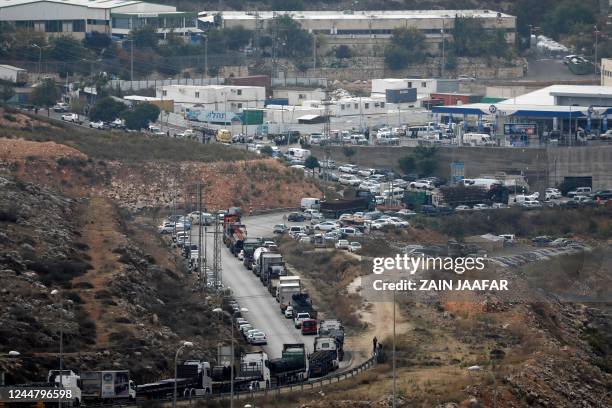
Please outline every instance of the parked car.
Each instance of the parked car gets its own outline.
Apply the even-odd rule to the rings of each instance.
[[[306,312],[300,312],[302,313],[298,313],[296,317],[294,319],[294,324],[295,328],[300,328],[303,320],[310,319],[310,314]]]
[[[359,186],[360,185],[362,181],[358,177],[351,175],[344,175],[339,177],[338,182],[343,185],[355,186]]]
[[[102,121],[93,121],[95,122],[90,122],[89,125],[90,128],[97,129],[101,130],[106,128],[108,126]]]
[[[170,234],[174,232],[174,223],[167,222],[162,224],[158,227],[158,232],[161,234]]]
[[[429,180],[426,180],[422,179],[420,180],[414,181],[409,184],[410,188],[417,189],[424,189],[431,190],[435,187],[433,183]]]
[[[315,225],[314,228],[316,230],[327,231],[331,231],[340,228],[340,224],[335,221],[325,221]]]
[[[498,202],[491,204],[491,208],[496,209],[498,209],[509,208],[507,204],[501,203],[496,203]]]
[[[60,102],[53,107],[54,112],[58,112],[59,113],[68,111],[68,106],[66,103]]]
[[[339,231],[342,235],[343,236],[348,237],[364,235],[357,229],[352,227],[343,227],[345,228],[340,228]]]
[[[362,169],[357,171],[357,174],[364,177],[368,177],[375,173],[375,169],[371,168],[366,168],[368,169]]]
[[[562,196],[561,192],[558,189],[554,188],[547,188],[545,191],[545,200],[560,199]]]
[[[607,200],[612,199],[612,190],[598,190],[591,194],[590,197],[594,200]]]
[[[303,222],[305,219],[304,215],[301,213],[295,212],[293,212],[289,214],[287,219],[291,222]]]
[[[588,195],[592,193],[591,187],[579,187],[567,193],[568,198],[569,197],[572,198],[577,195]]]
[[[80,123],[79,115],[75,113],[69,113],[61,115],[61,119],[64,121],[66,121],[74,123]]]
[[[532,243],[536,246],[546,246],[551,242],[554,240],[551,237],[547,236],[537,236],[532,239]]]
[[[358,173],[357,172],[358,168],[356,165],[350,164],[346,164],[338,167],[338,171],[345,173],[352,174]]]
[[[358,242],[350,242],[348,249],[349,252],[357,252],[361,250],[362,249],[362,245]]]
[[[342,239],[341,239],[336,242],[335,247],[337,249],[342,249],[346,250],[348,249],[350,244],[348,240]]]
[[[278,234],[282,234],[286,232],[287,230],[287,226],[284,224],[276,224],[273,228],[273,233]]]
[[[266,345],[267,343],[267,338],[264,332],[258,331],[258,332],[251,334],[247,339],[248,342],[253,345]]]
[[[411,225],[410,224],[409,222],[397,217],[390,217],[386,219],[387,222],[392,224],[393,226],[401,228],[407,228]]]
[[[589,204],[593,204],[594,202],[592,198],[588,196],[582,195],[577,195],[573,197],[573,201],[574,201],[579,204],[584,205]]]
[[[284,314],[285,318],[293,318],[293,306],[289,305],[285,310]]]
[[[469,206],[465,205],[460,205],[455,208],[456,211],[468,211],[472,209]]]
[[[479,203],[480,204],[476,204],[473,206],[473,210],[486,210],[492,208],[485,204]]]

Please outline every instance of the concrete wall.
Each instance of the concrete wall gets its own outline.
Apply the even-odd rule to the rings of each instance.
[[[437,156],[439,161],[438,175],[446,178],[450,177],[450,162],[455,161],[465,162],[465,177],[470,178],[502,171],[508,173],[522,173],[526,178],[532,190],[542,191],[547,187],[553,186],[563,181],[564,177],[589,176],[593,178],[593,189],[612,188],[612,146],[588,146],[586,147],[560,148],[483,148],[476,147],[439,148]],[[351,158],[351,162],[366,167],[392,168],[399,171],[398,158],[411,154],[413,147],[390,147],[366,146],[364,147],[353,147],[357,153]],[[327,156],[339,162],[348,162],[341,146],[326,147],[324,151],[319,147],[312,147],[313,155],[322,158]]]

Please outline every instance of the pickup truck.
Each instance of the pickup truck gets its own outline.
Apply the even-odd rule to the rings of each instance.
[[[303,320],[309,320],[310,318],[310,314],[308,313],[298,313],[296,317],[294,319],[294,324],[295,328],[301,328]]]
[[[574,190],[568,192],[567,195],[568,197],[572,198],[576,196],[583,195],[583,196],[590,195],[592,191],[591,187],[579,187]]]

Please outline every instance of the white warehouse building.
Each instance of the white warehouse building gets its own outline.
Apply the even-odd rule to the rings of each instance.
[[[486,30],[503,30],[507,43],[514,44],[516,37],[516,17],[511,15],[490,10],[395,10],[369,11],[346,10],[344,11],[223,11],[220,15],[220,25],[227,28],[240,26],[252,30],[269,28],[275,16],[289,15],[310,33],[324,35],[326,40],[327,46],[331,47],[343,44],[351,46],[356,50],[367,49],[377,49],[388,42],[395,29],[412,27],[417,29],[425,35],[430,52],[437,53],[443,38],[451,39],[456,17],[476,18],[481,21]],[[205,11],[199,13],[199,21],[203,26],[219,24],[219,11]]]
[[[200,86],[192,85],[169,85],[156,88],[156,95],[157,99],[174,100],[175,112],[183,112],[187,109],[192,108],[200,108],[201,110],[213,112],[239,112],[245,109],[250,109],[263,108],[266,98],[265,91],[265,87],[249,86],[213,85]]]
[[[202,32],[197,27],[197,12],[180,12],[173,6],[145,2],[137,0],[3,0],[0,4],[0,22],[8,23],[19,29],[31,30],[44,33],[48,36],[54,36],[67,35],[77,39],[83,39],[88,33],[97,32],[122,37],[128,34],[130,30],[147,25],[156,28],[157,32],[162,36],[171,31],[184,35]]]

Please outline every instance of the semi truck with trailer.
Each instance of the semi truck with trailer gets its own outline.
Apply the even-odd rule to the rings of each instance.
[[[101,371],[85,371],[80,373],[81,387],[81,393],[84,401],[104,401],[135,400],[136,396],[136,387],[134,381],[130,380],[130,375],[128,370],[105,370]]]
[[[297,343],[295,344],[284,344],[281,358],[273,359],[269,360],[269,366],[271,379],[270,386],[274,387],[303,381],[308,379],[309,374],[308,359],[306,349],[304,343]]]
[[[308,293],[302,292],[300,293],[292,294],[292,300],[291,304],[293,309],[293,316],[297,316],[298,313],[308,313],[311,319],[317,319],[318,314],[316,309],[312,305],[312,301]]]
[[[338,360],[342,361],[344,356],[344,352],[343,348],[344,342],[344,328],[340,320],[331,319],[329,320],[323,320],[319,321],[318,336],[315,340],[315,350],[317,350],[317,347],[322,348],[321,344],[317,345],[317,339],[321,338],[323,339],[330,338],[334,338],[335,346],[338,351]]]
[[[259,275],[260,279],[264,285],[264,286],[268,287],[269,283],[272,279],[279,279],[279,277],[286,274],[285,263],[281,254],[272,252],[262,254],[258,261]]]
[[[279,284],[277,292],[277,299],[279,303],[281,312],[284,313],[287,307],[287,306],[291,305],[292,301],[292,296],[297,293],[301,293],[301,288],[300,283],[282,283],[282,280]]]
[[[248,270],[252,269],[254,256],[254,253],[257,248],[261,247],[263,242],[260,238],[247,238],[243,243],[243,264]]]
[[[157,382],[139,385],[136,388],[136,395],[147,399],[164,397],[172,395],[176,384],[177,390],[177,394],[183,396],[200,396],[210,394],[212,390],[211,368],[210,363],[199,360],[187,360],[177,365],[177,378],[171,378],[162,380]]]

